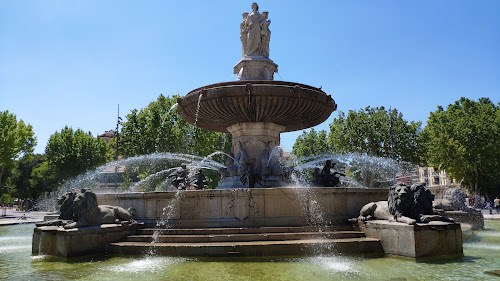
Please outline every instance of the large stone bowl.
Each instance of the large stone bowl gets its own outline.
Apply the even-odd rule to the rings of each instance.
[[[337,107],[332,97],[320,89],[303,84],[279,81],[235,81],[209,85],[191,91],[184,97],[178,99],[178,111],[186,121],[200,128],[212,131],[228,133],[227,128],[238,123],[271,122],[285,127],[284,132],[306,129],[324,122]]]

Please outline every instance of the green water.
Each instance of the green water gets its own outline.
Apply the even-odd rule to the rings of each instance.
[[[387,257],[334,257],[252,259],[232,258],[228,259],[210,258],[180,258],[139,256],[133,257],[111,256],[101,256],[67,259],[44,256],[31,256],[31,237],[34,225],[0,226],[0,279],[17,280],[121,280],[283,280],[500,280],[500,277],[484,274],[485,270],[500,270],[500,221],[485,221],[486,230],[474,232],[473,236],[464,245],[464,257],[421,261],[417,262],[410,259]]]

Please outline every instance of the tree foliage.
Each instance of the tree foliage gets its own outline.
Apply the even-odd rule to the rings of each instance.
[[[15,188],[15,196],[23,198],[32,198],[36,199],[45,192],[50,191],[57,187],[57,182],[55,178],[54,173],[48,166],[45,155],[39,154],[28,154],[25,155],[17,161],[15,169],[13,169],[12,182]]]
[[[309,132],[305,131],[297,138],[293,146],[293,154],[298,158],[322,154],[322,153],[326,153],[331,151],[330,147],[328,144],[327,134],[325,130],[317,132],[313,127]]]
[[[350,110],[347,115],[341,111],[336,119],[335,118],[330,126],[330,132],[328,136],[329,144],[333,150],[344,153],[354,152],[355,153],[365,153],[370,156],[385,157],[417,164],[420,162],[421,153],[419,143],[421,122],[409,122],[403,119],[403,114],[395,109],[387,110],[383,107],[377,107],[375,108],[367,107],[358,111],[354,110]]]
[[[500,180],[500,107],[487,98],[482,98],[475,102],[464,97],[445,108],[439,106],[435,112],[431,112],[428,122],[423,132],[425,143],[425,150],[426,159],[429,165],[439,169],[444,169],[447,173],[467,186],[469,190],[478,194],[490,194],[499,186]]]
[[[229,134],[225,134],[203,130],[192,126],[182,119],[175,108],[172,108],[176,102],[178,96],[167,97],[160,95],[157,100],[152,102],[145,108],[139,110],[135,109],[127,116],[127,120],[122,123],[123,127],[120,137],[120,154],[127,157],[158,152],[166,152],[187,153],[200,156],[206,156],[215,151],[230,151],[231,145],[231,138]]]
[[[36,138],[30,124],[26,124],[21,120],[17,121],[16,115],[12,114],[7,111],[0,112],[0,186],[2,186],[2,177],[5,172],[13,168],[15,163],[15,160],[23,154],[32,153],[35,145],[36,145]]]
[[[160,95],[157,100],[152,102],[145,108],[139,110],[135,109],[127,116],[126,121],[122,123],[123,127],[120,137],[119,144],[119,151],[121,156],[128,157],[160,152],[183,153],[201,156],[207,156],[212,153],[217,151],[230,152],[232,143],[230,134],[226,134],[208,131],[197,128],[189,124],[180,116],[175,108],[176,101],[178,96],[167,97]],[[127,167],[125,182],[128,182],[127,177],[134,177],[141,178],[180,164],[165,160],[157,162],[156,165],[149,165],[146,167]],[[204,172],[211,188],[215,187],[220,178],[220,174],[216,171],[210,170]],[[165,178],[156,178],[156,181],[151,180],[146,190],[151,190],[162,189],[162,182],[165,183]],[[219,155],[213,159],[222,163],[225,161],[225,156]]]
[[[55,173],[56,178],[60,183],[65,180],[76,176],[84,172],[97,167],[112,159],[113,153],[110,147],[101,139],[93,137],[90,132],[86,133],[78,128],[75,132],[72,128],[66,126],[59,132],[54,133],[50,138],[45,151],[48,164],[48,169],[52,169]]]

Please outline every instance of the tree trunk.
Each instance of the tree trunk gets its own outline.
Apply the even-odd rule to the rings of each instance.
[[[366,186],[364,187],[368,186],[367,177],[366,172],[364,167],[361,167],[361,177],[363,182],[363,186]]]
[[[477,164],[476,162],[474,166],[475,170],[475,184],[474,188],[475,194],[479,194],[478,190],[479,188],[479,174]]]
[[[0,167],[0,189],[2,186],[2,178],[4,171],[4,167]]]

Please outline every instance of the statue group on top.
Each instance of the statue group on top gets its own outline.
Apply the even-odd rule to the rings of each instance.
[[[240,25],[240,37],[242,44],[242,57],[251,56],[262,56],[268,59],[269,55],[269,45],[271,33],[268,26],[272,23],[268,18],[268,12],[259,13],[259,8],[258,4],[254,2],[252,5],[252,13],[243,12],[243,19]]]

